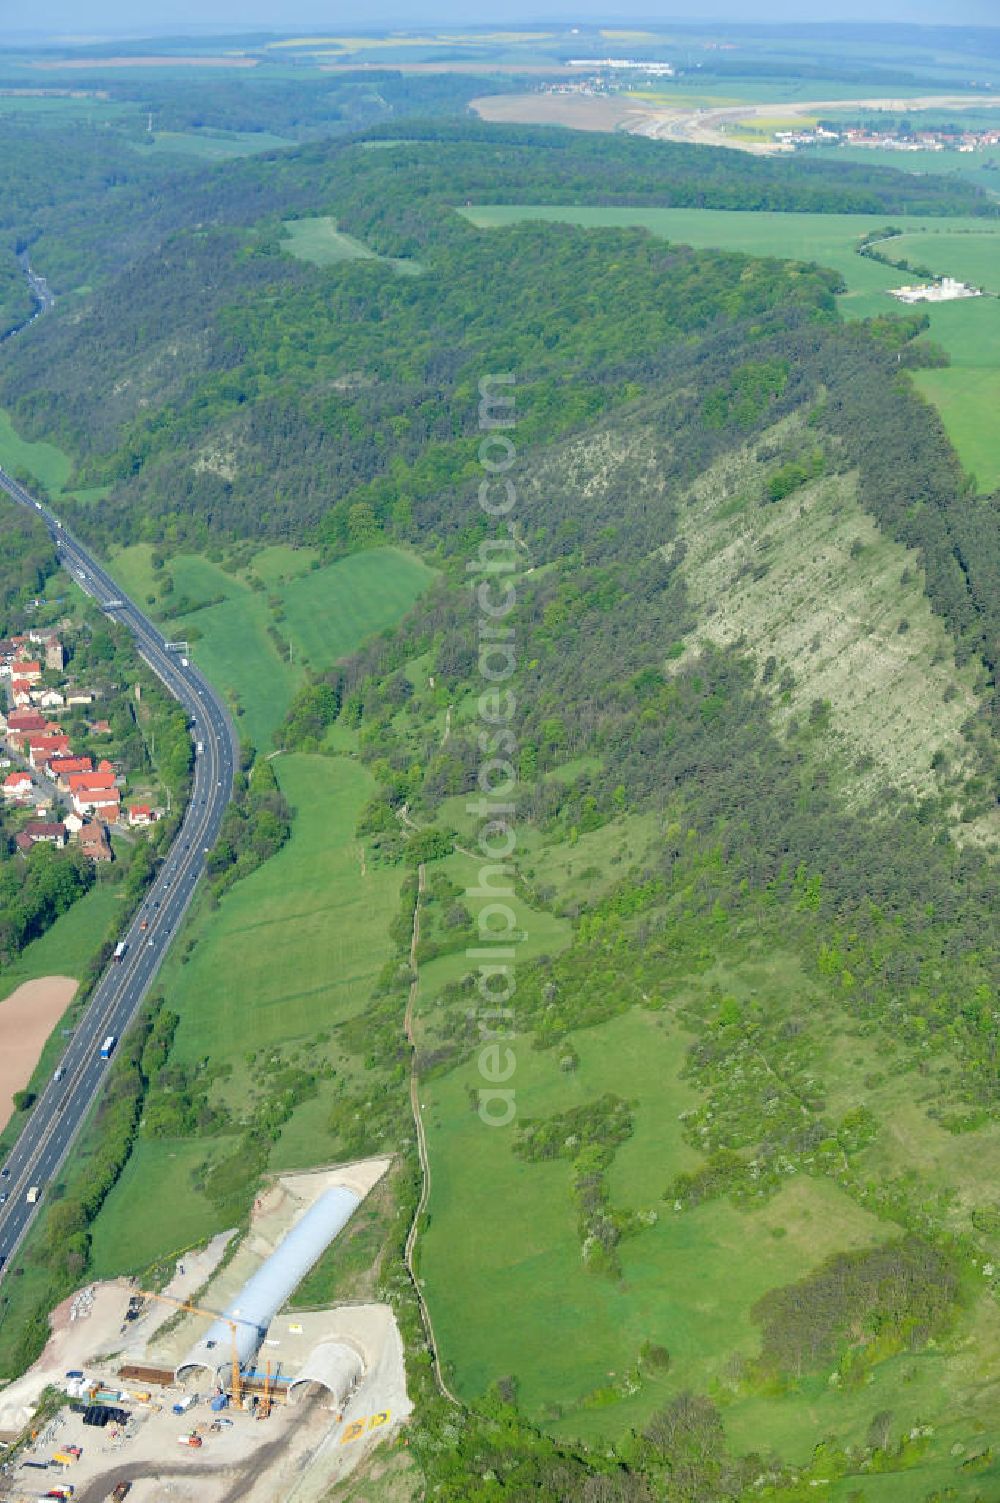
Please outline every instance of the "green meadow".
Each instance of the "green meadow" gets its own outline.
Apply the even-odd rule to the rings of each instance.
[[[295,812],[292,839],[277,855],[230,891],[170,988],[171,1003],[182,1017],[175,1048],[178,1061],[191,1063],[207,1055],[216,1060],[311,1033],[343,1020],[362,999],[390,952],[386,919],[395,913],[403,868],[369,866],[362,876],[359,846],[353,834],[358,814],[375,787],[366,769],[346,759],[294,755],[278,757],[274,764],[282,789]]]
[[[488,1128],[470,1108],[470,1093],[482,1084],[474,1060],[422,1082],[420,1095],[433,1175],[428,1224],[419,1244],[419,1267],[449,1382],[470,1401],[500,1375],[514,1376],[524,1410],[556,1434],[597,1445],[616,1440],[682,1391],[708,1392],[720,1406],[730,1444],[741,1453],[767,1446],[795,1465],[807,1466],[819,1435],[839,1446],[862,1445],[873,1414],[891,1408],[897,1430],[930,1423],[934,1432],[919,1477],[962,1488],[951,1497],[973,1499],[951,1447],[996,1434],[996,1385],[988,1377],[1000,1328],[1000,1312],[987,1297],[965,1303],[953,1341],[881,1361],[860,1382],[833,1386],[824,1372],[767,1391],[738,1376],[744,1361],[759,1351],[759,1331],[750,1311],[766,1290],[803,1278],[835,1252],[868,1246],[898,1234],[825,1178],[798,1174],[757,1208],[737,1208],[724,1199],[678,1213],[663,1195],[672,1177],[705,1162],[683,1137],[683,1116],[701,1101],[683,1069],[691,1039],[666,1011],[633,1010],[569,1038],[579,1063],[569,1072],[559,1062],[566,1046],[545,1052],[514,1034],[516,1123],[504,1128]],[[608,1090],[631,1102],[635,1132],[617,1151],[607,1178],[612,1209],[643,1212],[648,1224],[619,1244],[621,1275],[614,1279],[585,1269],[566,1159],[523,1162],[512,1153],[515,1125],[592,1101]],[[884,1084],[863,1095],[891,1125],[870,1153],[882,1174],[905,1170],[903,1145],[924,1129],[905,1084],[882,1059]],[[801,994],[804,979],[790,958],[776,955],[748,969],[738,961],[713,968],[715,980],[738,991],[750,980],[776,998]],[[872,1080],[874,1040],[846,1040],[831,1065],[831,1096],[841,1108],[858,1103],[859,1075]],[[962,1144],[940,1129],[941,1156],[926,1159],[927,1186],[963,1186]],[[863,1496],[871,1503],[895,1503],[914,1496],[899,1480],[866,1477]],[[630,1382],[644,1341],[667,1348],[669,1370]],[[420,1022],[427,1027],[437,1012],[431,967],[421,967]],[[985,1175],[994,1169],[993,1144],[976,1146]],[[827,1494],[846,1502],[857,1495],[848,1487]],[[711,973],[690,980],[691,989],[711,983]],[[892,1157],[898,1133],[901,1161]]]
[[[326,267],[347,261],[360,260],[382,261],[391,266],[400,274],[418,274],[422,269],[416,261],[381,257],[361,240],[338,230],[336,219],[330,216],[283,221],[283,226],[288,235],[282,246],[289,254],[318,266]]]
[[[365,768],[343,756],[279,755],[272,763],[293,814],[291,839],[278,854],[226,894],[218,908],[199,903],[161,974],[161,990],[180,1020],[172,1059],[188,1067],[207,1059],[227,1074],[217,1089],[236,1117],[254,1082],[247,1056],[261,1049],[335,1067],[335,1077],[319,1081],[318,1095],[299,1104],[271,1151],[272,1168],[306,1167],[324,1161],[326,1128],[338,1083],[362,1068],[357,1060],[335,1053],[329,1030],[362,1007],[390,950],[389,927],[398,910],[404,867],[371,866],[354,834],[357,818],[376,785]],[[205,634],[191,649],[214,683],[238,695],[244,711],[240,724],[265,749],[308,663],[325,667],[401,617],[433,577],[433,571],[400,549],[373,550],[319,569],[314,551],[275,546],[255,555],[248,571],[236,576],[199,556],[171,560],[175,598],[224,600],[188,616]],[[192,1185],[192,1175],[210,1155],[225,1154],[233,1139],[140,1140],[94,1226],[94,1264],[100,1275],[136,1270],[222,1230],[219,1211]],[[163,584],[146,545],[120,552],[113,564],[124,585],[142,598]],[[279,655],[267,630],[278,607],[280,631],[293,640],[293,663]],[[267,584],[263,592],[248,581],[255,577]],[[169,630],[183,633],[183,620]]]
[[[995,294],[1000,293],[1000,228],[987,225],[977,230],[953,231],[949,226],[941,230],[908,231],[889,244],[889,253],[904,258],[914,264],[926,265],[938,275],[949,275]]]
[[[311,549],[266,548],[245,572],[233,573],[202,557],[188,554],[173,559],[164,571],[153,570],[149,545],[137,545],[114,554],[112,566],[125,588],[141,603],[150,603],[169,637],[190,639],[192,656],[213,682],[226,691],[236,705],[240,736],[266,752],[306,669],[323,670],[404,615],[433,578],[433,571],[412,555],[391,547],[358,554],[321,568],[310,567],[317,558]],[[177,606],[189,604],[196,608],[176,615]],[[167,577],[173,580],[172,591],[163,590]],[[253,588],[255,576],[265,588]]]
[[[801,1276],[837,1248],[866,1245],[885,1235],[875,1218],[858,1209],[833,1185],[797,1180],[759,1211],[744,1213],[721,1201],[678,1215],[662,1199],[671,1176],[695,1166],[700,1158],[682,1139],[680,1118],[699,1098],[679,1074],[688,1042],[661,1014],[634,1011],[572,1037],[580,1065],[568,1074],[553,1056],[514,1039],[517,1119],[548,1116],[612,1091],[635,1105],[635,1135],[618,1151],[609,1178],[612,1206],[652,1213],[653,1223],[621,1245],[622,1279],[593,1275],[583,1266],[567,1161],[523,1162],[512,1154],[513,1128],[488,1128],[469,1110],[468,1093],[478,1081],[475,1061],[421,1087],[432,1172],[429,1226],[421,1244],[420,1267],[442,1351],[462,1395],[472,1398],[499,1374],[515,1375],[526,1410],[588,1440],[620,1433],[684,1387],[702,1391],[721,1380],[734,1353],[753,1354],[757,1340],[749,1309],[767,1289]],[[624,1378],[646,1340],[664,1346],[671,1352],[671,1371],[630,1398],[592,1408],[587,1396]]]
[[[375,252],[360,240],[337,229],[337,222],[332,216],[285,221],[283,226],[287,234],[283,249],[297,258],[322,267],[344,261],[360,259],[378,259]]]
[[[64,124],[74,121],[102,124],[137,116],[135,106],[99,97],[96,93],[88,94],[75,91],[71,94],[32,95],[7,93],[0,94],[0,116],[29,116],[33,123],[48,117],[55,124]]]
[[[957,365],[949,369],[919,371],[913,374],[916,385],[937,409],[966,470],[975,477],[980,490],[990,491],[1000,486],[1000,438],[997,427],[997,415],[1000,410],[1000,369]],[[997,334],[1000,339],[1000,319],[996,319]]]
[[[22,471],[37,480],[54,496],[62,492],[72,470],[72,461],[63,451],[53,444],[42,441],[34,442],[25,439],[18,434],[8,413],[0,408],[0,466],[12,472]]]
[[[118,1182],[93,1225],[92,1256],[95,1278],[109,1278],[142,1271],[153,1263],[205,1241],[224,1228],[224,1220],[206,1197],[193,1188],[191,1174],[206,1157],[206,1144],[197,1140],[176,1141],[139,1139]]]
[[[73,461],[61,448],[47,441],[29,441],[18,433],[8,412],[0,407],[0,466],[15,474],[22,473],[41,485],[55,502],[65,494],[83,502],[95,500],[106,494],[107,487],[80,489],[69,487],[68,483],[73,470]]]
[[[862,214],[744,212],[704,209],[587,206],[503,205],[469,207],[458,211],[477,227],[492,228],[529,220],[569,223],[586,228],[638,227],[676,243],[748,254],[816,262],[840,271],[847,288],[840,301],[846,316],[868,316],[893,306],[883,294],[906,278],[894,269],[857,255],[855,247],[861,238],[884,227],[886,218]],[[970,236],[985,246],[992,242],[994,272],[1000,253],[1000,224],[964,216],[947,219],[894,215],[891,222],[910,236],[931,236],[940,251],[941,271],[951,272],[951,253]],[[892,256],[900,241],[892,240],[884,248]]]
[[[842,313],[850,318],[875,316],[899,307],[887,297],[887,290],[913,278],[856,253],[859,238],[883,227],[887,221],[877,216],[630,207],[513,205],[478,206],[459,211],[480,228],[500,227],[528,219],[575,224],[585,228],[640,227],[679,244],[822,263],[840,272],[847,290],[838,298]],[[1000,485],[1000,429],[995,422],[1000,386],[1000,298],[984,298],[941,305],[920,305],[930,316],[930,336],[948,352],[952,369],[918,372],[919,388],[937,408],[964,466],[985,490]],[[893,215],[890,220],[905,233],[883,246],[887,255],[929,265],[934,272],[972,281],[991,290],[1000,288],[1000,223],[960,216],[948,219]]]
[[[964,153],[951,149],[935,152],[902,152],[892,149],[839,146],[835,149],[824,147],[800,148],[797,154],[830,162],[855,162],[874,167],[878,166],[920,175],[930,172],[942,176],[956,176],[973,182],[995,196],[1000,195],[1000,147],[985,148],[972,153]],[[995,111],[990,119],[984,111],[983,125],[995,125],[997,117]],[[968,120],[969,114],[964,111],[959,119]],[[832,119],[834,112],[824,112]],[[977,128],[973,122],[968,128]]]
[[[188,929],[185,950],[172,956],[162,984],[169,1006],[181,1017],[171,1061],[189,1067],[206,1058],[231,1072],[220,1093],[235,1112],[252,1079],[246,1056],[256,1050],[301,1049],[314,1063],[329,1057],[316,1039],[359,1008],[391,949],[387,931],[398,906],[403,867],[363,868],[353,827],[375,784],[363,767],[346,759],[291,755],[274,760],[281,787],[295,811],[291,841],[272,859],[228,893],[217,911],[201,907]],[[94,1235],[95,1265],[105,1273],[142,1268],[158,1257],[189,1246],[222,1228],[211,1202],[191,1186],[191,1173],[208,1155],[225,1152],[228,1139],[140,1140],[125,1172],[99,1216]],[[324,1081],[319,1096],[303,1103],[284,1127],[273,1154],[274,1168],[301,1167],[324,1161],[323,1142],[332,1101],[332,1086]],[[339,1074],[351,1064],[339,1058]],[[170,1206],[161,1216],[155,1206]]]
[[[291,147],[297,144],[289,139],[266,132],[253,132],[195,130],[183,132],[156,131],[135,144],[137,149],[158,156],[182,155],[210,163]]]
[[[0,967],[0,1000],[27,981],[54,975],[81,976],[95,950],[111,926],[121,902],[120,885],[99,879],[94,887],[60,917],[42,936],[27,946],[15,962]]]

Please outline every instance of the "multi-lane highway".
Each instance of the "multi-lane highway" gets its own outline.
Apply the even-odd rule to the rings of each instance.
[[[17,1144],[0,1170],[0,1279],[9,1272],[18,1247],[96,1099],[110,1065],[101,1055],[102,1041],[114,1035],[117,1047],[150,987],[195,890],[207,852],[214,843],[232,790],[238,752],[234,729],[222,701],[186,657],[168,647],[164,637],[50,509],[0,469],[0,489],[45,521],[63,566],[85,592],[133,633],[143,658],[187,712],[196,749],[192,793],[179,831],[142,905],[120,937],[126,947],[121,960],[109,964],[67,1046],[59,1066],[32,1109]],[[36,1186],[39,1196],[27,1199]]]

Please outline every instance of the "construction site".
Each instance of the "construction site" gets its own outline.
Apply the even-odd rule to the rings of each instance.
[[[13,1503],[42,1498],[71,1498],[77,1503],[129,1498],[131,1503],[237,1503],[317,1503],[409,1414],[402,1344],[391,1309],[385,1304],[352,1304],[317,1310],[287,1310],[289,1298],[388,1168],[388,1160],[372,1161],[280,1177],[258,1197],[248,1233],[237,1241],[229,1232],[179,1259],[169,1284],[154,1290],[128,1279],[87,1286],[54,1312],[50,1342],[32,1370],[0,1392],[0,1497]]]

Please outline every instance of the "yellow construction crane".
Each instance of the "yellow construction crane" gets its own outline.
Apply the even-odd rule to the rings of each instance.
[[[232,1341],[231,1362],[231,1401],[238,1407],[242,1407],[242,1390],[240,1364],[237,1342],[237,1320],[171,1296],[151,1291],[139,1291],[143,1297],[169,1303],[181,1310],[206,1316],[214,1320],[221,1320],[229,1326]]]

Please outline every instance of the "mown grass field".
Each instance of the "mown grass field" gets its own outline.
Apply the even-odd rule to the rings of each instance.
[[[189,955],[174,952],[162,982],[168,1005],[181,1017],[172,1059],[188,1066],[206,1058],[233,1071],[221,1094],[239,1117],[241,1088],[254,1075],[245,1060],[250,1053],[310,1041],[359,1008],[390,951],[388,927],[398,908],[403,867],[361,869],[360,847],[353,833],[358,814],[375,785],[367,771],[346,759],[288,755],[274,761],[282,788],[296,812],[292,838],[279,854],[234,888],[217,911],[200,910],[187,937],[195,941]],[[141,1138],[127,1171],[101,1212],[95,1233],[95,1255],[106,1272],[142,1266],[157,1256],[185,1247],[221,1228],[212,1205],[191,1186],[190,1174],[209,1154],[223,1151],[219,1139],[158,1142]],[[324,1138],[332,1088],[324,1085],[320,1096],[305,1102],[286,1125],[275,1151],[275,1167],[300,1167],[325,1161]],[[146,1216],[145,1207],[160,1194],[169,1199],[170,1213]]]
[[[170,992],[182,1020],[176,1043],[177,1059],[190,1062],[207,1055],[217,1059],[310,1033],[342,1020],[362,998],[390,952],[385,926],[396,910],[403,868],[370,867],[361,875],[359,845],[353,834],[358,813],[375,786],[367,770],[348,760],[286,755],[274,763],[281,787],[296,813],[292,840],[275,857],[230,892]]]
[[[500,227],[527,219],[576,224],[585,228],[638,226],[672,241],[700,247],[817,262],[840,271],[848,290],[838,300],[845,317],[870,317],[900,308],[885,294],[913,277],[855,253],[859,238],[884,227],[886,219],[868,215],[787,213],[731,213],[724,210],[586,206],[505,205],[467,207],[459,211],[477,227]],[[920,389],[937,408],[963,464],[987,491],[1000,484],[1000,430],[994,416],[1000,389],[1000,299],[988,297],[943,305],[920,305],[930,316],[930,336],[948,352],[953,369],[918,372]],[[940,219],[892,215],[892,224],[906,233],[881,247],[887,255],[928,262],[933,270],[990,287],[1000,285],[1000,222],[963,217]]]
[[[362,241],[337,229],[337,222],[333,217],[325,216],[283,222],[289,238],[284,243],[284,250],[300,259],[322,267],[344,261],[363,259],[378,259],[376,253]]]
[[[336,219],[330,216],[283,221],[288,237],[283,243],[284,250],[300,259],[322,267],[326,267],[347,261],[362,260],[378,261],[391,266],[401,275],[418,274],[423,268],[414,260],[381,257],[361,240],[338,230]]]
[[[192,656],[210,679],[229,694],[241,712],[237,723],[241,736],[266,752],[306,669],[322,670],[356,648],[366,637],[393,624],[405,614],[433,578],[433,571],[411,554],[391,547],[354,555],[323,568],[313,569],[314,551],[266,548],[246,572],[231,573],[202,557],[184,554],[169,563],[173,592],[163,593],[164,573],[152,569],[148,544],[118,551],[111,563],[124,588],[143,604],[154,598],[153,614],[159,615],[180,603],[217,602],[183,615],[171,615],[162,623],[168,635],[182,640],[190,631]],[[254,574],[265,583],[265,590],[254,589],[250,581]],[[276,630],[285,646],[280,647],[268,630]]]
[[[354,833],[358,815],[375,786],[369,772],[345,757],[282,755],[272,763],[294,813],[291,841],[271,861],[229,891],[216,911],[200,903],[160,978],[167,1005],[180,1016],[174,1059],[189,1065],[207,1058],[231,1072],[218,1089],[238,1120],[242,1097],[254,1080],[247,1056],[257,1049],[301,1050],[318,1061],[329,1059],[338,1070],[333,1082],[320,1082],[319,1094],[299,1104],[272,1150],[272,1168],[308,1167],[327,1157],[326,1126],[338,1082],[363,1066],[316,1041],[367,999],[376,975],[390,952],[390,921],[396,916],[404,868],[363,866],[363,851]],[[307,660],[318,668],[357,648],[368,635],[398,620],[434,576],[416,557],[390,548],[348,558],[323,569],[314,568],[315,552],[278,546],[254,554],[250,566],[235,575],[198,556],[171,560],[173,596],[162,597],[162,571],[152,569],[151,549],[140,545],[119,553],[112,564],[125,587],[143,602],[149,592],[160,598],[225,599],[186,618],[205,635],[191,649],[216,685],[239,695],[244,712],[239,729],[268,748],[272,729],[279,723]],[[232,1139],[141,1140],[94,1226],[94,1264],[102,1274],[135,1269],[206,1238],[222,1227],[215,1207],[192,1184],[191,1175],[211,1155],[224,1153]],[[272,595],[280,615],[280,632],[293,640],[294,663],[284,662],[266,631],[275,618]],[[171,634],[183,635],[184,620],[169,625]],[[251,587],[254,576],[266,584],[266,592]]]
[[[207,162],[216,162],[291,147],[297,144],[289,139],[266,132],[206,131],[177,132],[155,131],[152,135],[135,144],[137,150],[159,155],[192,157]]]

